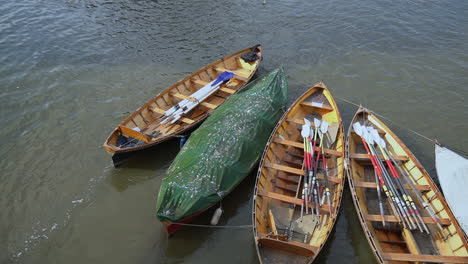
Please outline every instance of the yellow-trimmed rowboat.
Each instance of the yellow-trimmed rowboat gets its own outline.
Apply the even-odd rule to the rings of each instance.
[[[103,145],[104,149],[112,156],[115,166],[134,152],[151,147],[168,140],[174,136],[183,134],[188,132],[197,126],[202,122],[231,95],[243,88],[250,80],[258,68],[261,58],[261,46],[257,45],[253,47],[245,49],[222,58],[206,66],[174,84],[144,104],[117,126],[108,137]],[[191,95],[215,80],[220,74],[227,71],[234,73],[234,77],[224,84],[215,92],[202,101],[195,100]],[[191,110],[174,123],[167,122],[163,124],[165,112],[183,100],[196,101],[197,105]],[[240,56],[254,54],[255,61],[247,62]]]
[[[259,168],[254,196],[253,217],[254,236],[260,261],[264,263],[311,263],[321,250],[333,228],[338,213],[342,198],[344,179],[344,150],[345,144],[341,118],[336,104],[330,92],[323,83],[317,83],[297,99],[280,120],[267,143]],[[312,195],[306,204],[302,198],[302,190],[305,190],[304,179],[307,183],[310,178],[304,168],[304,138],[301,133],[305,123],[304,118],[312,122],[311,126],[314,136],[311,142],[315,136],[315,119],[329,124],[322,144],[328,170],[324,171],[323,158],[319,158],[319,167],[315,173],[321,186],[326,186],[325,177],[328,181],[330,192],[330,203],[324,202],[316,207],[315,199]],[[319,191],[318,198],[325,198],[326,189],[315,184],[314,189]],[[318,155],[322,150],[317,143],[312,159],[314,164]],[[316,142],[320,141],[317,136]]]
[[[366,237],[378,263],[468,263],[468,244],[455,217],[454,217],[443,196],[433,182],[430,176],[411,152],[395,134],[371,112],[361,106],[354,117],[349,130],[346,151],[349,183],[357,213]],[[391,190],[390,182],[394,182],[394,191],[388,197],[396,197],[395,193],[401,197],[404,191],[410,198],[406,201],[413,201],[417,210],[410,211],[410,206],[407,215],[401,213],[406,210],[399,210],[398,200],[390,203],[383,186],[386,185],[387,190]],[[379,173],[374,173],[375,163],[377,167],[379,162],[376,158],[382,161],[383,167],[387,169],[390,181],[382,184],[379,177]],[[374,131],[374,137],[370,137],[362,130],[363,126],[372,127],[369,131]],[[381,148],[371,141],[381,142]],[[377,186],[382,189],[379,199]],[[380,209],[379,202],[381,200],[384,209]],[[381,141],[374,140],[381,137]],[[393,166],[395,175],[391,170]],[[405,203],[400,201],[401,206]],[[371,149],[375,147],[375,152]]]

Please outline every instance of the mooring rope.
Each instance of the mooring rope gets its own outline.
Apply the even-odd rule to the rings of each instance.
[[[196,227],[213,228],[243,228],[248,229],[246,228],[251,228],[254,226],[252,225],[240,225],[236,226],[232,225],[228,226],[227,225],[223,226],[219,225],[207,225],[197,224],[179,223],[175,223],[175,225],[188,226]]]
[[[394,124],[399,127],[407,130],[431,142],[431,143],[443,146],[443,144],[440,144],[436,139],[432,139],[410,128],[406,126],[404,126],[382,115],[377,113],[373,110],[369,109],[374,114]],[[361,105],[350,101],[346,99],[335,96],[334,97],[344,102],[348,103],[357,107],[360,107]],[[458,149],[450,146],[449,148],[454,151],[458,153],[463,155],[468,156],[468,152],[463,150]]]
[[[403,128],[410,131],[411,132],[433,143],[437,143],[435,139],[432,139],[420,133],[402,125],[397,123],[389,118],[386,117],[370,109],[369,110],[374,114],[382,118],[387,120],[401,128]],[[336,98],[343,101],[358,107],[362,106],[348,100],[335,96],[335,98]]]

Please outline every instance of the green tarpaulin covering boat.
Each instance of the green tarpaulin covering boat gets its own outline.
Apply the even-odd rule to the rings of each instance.
[[[272,130],[283,113],[287,100],[287,87],[286,76],[281,68],[273,71],[249,84],[243,91],[233,95],[210,116],[191,136],[171,165],[167,172],[168,176],[162,181],[157,202],[157,216],[166,226],[170,234],[180,227],[177,223],[185,223],[212,206],[222,199],[242,181],[257,164]]]

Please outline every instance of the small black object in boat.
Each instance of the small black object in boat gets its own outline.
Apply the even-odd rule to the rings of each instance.
[[[251,50],[249,52],[241,56],[242,59],[247,62],[253,62],[259,59],[258,53],[261,52],[260,47],[262,45],[258,44],[251,48]]]
[[[118,139],[117,140],[117,144],[115,144],[119,147],[123,146],[124,145],[128,142],[128,138],[122,135],[119,135]]]
[[[126,137],[120,134],[117,140],[117,146],[120,148],[125,148],[138,146],[146,144],[146,143],[137,139],[130,137]]]

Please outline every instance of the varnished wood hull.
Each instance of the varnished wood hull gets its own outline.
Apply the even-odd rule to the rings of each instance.
[[[468,263],[468,244],[458,224],[444,198],[426,171],[412,153],[394,133],[373,114],[361,106],[354,117],[349,130],[346,148],[346,155],[348,167],[348,179],[357,213],[366,237],[378,263],[421,263],[425,262],[446,263]],[[403,226],[396,214],[397,210],[392,207],[382,191],[382,199],[384,203],[384,226],[378,205],[377,186],[373,166],[368,155],[361,138],[357,135],[352,126],[356,121],[376,128],[387,143],[387,148],[393,151],[393,156],[401,166],[401,172],[408,171],[402,175],[410,175],[411,181],[402,185],[413,198],[422,216],[420,226],[424,220],[430,234],[425,234],[418,230],[411,231]],[[441,231],[416,197],[416,193],[411,188],[411,182],[422,195],[423,200],[432,208],[444,231]]]
[[[253,222],[254,236],[260,261],[264,263],[311,263],[319,253],[332,230],[338,214],[343,192],[344,174],[344,150],[345,144],[341,118],[336,104],[330,93],[323,83],[317,83],[297,99],[280,120],[271,135],[261,161],[256,183],[253,205]],[[313,117],[330,122],[336,122],[337,132],[335,140],[330,146],[325,145],[325,151],[327,158],[328,172],[331,192],[331,208],[324,204],[320,209],[320,224],[312,231],[311,235],[305,236],[306,242],[302,241],[301,234],[297,237],[297,230],[293,232],[293,236],[283,241],[277,237],[271,235],[276,229],[280,234],[280,225],[287,229],[288,223],[281,223],[297,217],[301,209],[301,198],[299,194],[303,187],[304,170],[302,169],[303,149],[303,140],[301,136],[301,130],[304,116],[313,121]],[[324,184],[324,171],[319,174],[320,184]],[[281,211],[286,211],[291,214],[291,218],[281,216]]]
[[[248,83],[255,73],[261,60],[261,52],[258,53],[260,58],[254,62],[248,63],[241,59],[241,56],[250,52],[252,48],[248,48],[232,54],[216,61],[191,74],[191,75],[181,80],[156,96],[140,107],[115,128],[108,137],[103,145],[104,148],[111,156],[118,155],[116,160],[121,161],[120,157],[128,158],[133,152],[153,147],[178,135],[186,134],[202,123],[214,110],[233,94],[240,90]],[[202,102],[178,121],[173,124],[166,123],[161,125],[165,111],[169,109],[185,98],[189,97],[193,93],[215,79],[218,75],[225,71],[231,71],[236,75],[215,93]],[[122,134],[126,139],[130,139],[128,143],[118,145],[118,139]],[[133,135],[140,136],[145,140],[135,140]],[[132,135],[126,134],[129,131]],[[136,129],[140,131],[133,131]]]

